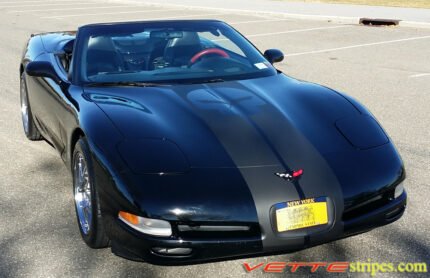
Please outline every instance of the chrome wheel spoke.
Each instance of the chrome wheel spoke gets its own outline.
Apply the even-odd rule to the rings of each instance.
[[[22,79],[21,88],[21,111],[23,126],[26,133],[28,133],[29,129],[29,112],[27,100],[27,95],[26,93],[24,81]]]
[[[79,222],[81,230],[84,234],[88,234],[91,228],[92,214],[91,187],[88,170],[85,160],[82,154],[79,153],[76,158],[74,168],[73,166],[74,172],[75,181],[74,187],[75,203]]]

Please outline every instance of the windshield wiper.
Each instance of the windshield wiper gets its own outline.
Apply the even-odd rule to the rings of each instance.
[[[139,87],[148,87],[165,86],[169,84],[155,83],[148,82],[128,81],[118,81],[116,82],[94,82],[86,84],[85,85],[85,86],[94,87],[113,87],[120,86]]]

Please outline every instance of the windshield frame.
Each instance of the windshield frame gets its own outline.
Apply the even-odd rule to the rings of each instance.
[[[74,62],[71,69],[71,75],[73,82],[77,85],[84,86],[90,83],[95,83],[88,80],[85,81],[82,64],[88,39],[95,34],[100,33],[112,33],[124,31],[124,26],[131,29],[152,28],[161,26],[170,26],[173,28],[179,24],[184,26],[197,29],[202,25],[213,25],[214,28],[222,28],[227,30],[242,39],[241,41],[248,50],[258,55],[260,60],[270,65],[269,70],[258,72],[233,75],[227,77],[225,81],[251,79],[272,76],[277,74],[278,72],[263,55],[250,41],[231,26],[221,21],[215,20],[168,20],[164,21],[150,21],[130,22],[114,23],[92,24],[83,26],[79,28],[76,37],[76,43],[74,51]],[[164,84],[173,84],[177,83],[184,84],[193,83],[191,84],[202,83],[210,79],[219,79],[218,76],[206,77],[202,77],[168,80],[166,79],[158,81],[148,80],[149,81],[130,80],[130,82],[150,82]]]

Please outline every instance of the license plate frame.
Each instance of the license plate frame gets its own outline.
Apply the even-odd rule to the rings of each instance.
[[[315,198],[310,198],[280,203],[275,205],[275,221],[278,232],[285,232],[299,230],[307,228],[310,228],[327,224],[329,221],[328,205],[326,197],[319,197]]]

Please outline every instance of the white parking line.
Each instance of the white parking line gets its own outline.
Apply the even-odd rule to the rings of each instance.
[[[97,13],[77,14],[66,15],[56,16],[48,16],[42,17],[40,18],[47,19],[59,19],[72,17],[91,16],[96,16],[111,15],[124,14],[143,13],[151,12],[168,11],[181,11],[184,9],[170,9],[172,10],[166,9],[156,9],[155,10],[151,10],[131,11],[116,12],[102,13]]]
[[[200,17],[213,16],[226,15],[229,13],[213,13],[209,14],[197,14],[193,15],[175,16],[165,17],[151,18],[144,19],[149,21],[156,20],[164,20],[181,18],[185,18]],[[138,18],[140,19],[130,19],[122,21],[123,22],[128,22],[139,21],[143,19]]]
[[[295,33],[312,31],[323,30],[336,29],[341,28],[352,27],[348,25],[339,25],[341,26],[322,27],[311,28],[303,29],[291,30],[278,32],[266,33],[255,34],[245,35],[245,37],[253,37],[268,36],[282,34]]]
[[[37,12],[41,12],[60,11],[64,11],[64,8],[56,8],[52,9],[43,9],[23,10],[15,10],[9,11],[6,13],[22,13]],[[100,9],[104,9],[121,8],[140,7],[144,7],[140,5],[138,6],[121,5],[119,6],[113,6],[99,7],[95,7],[93,8]],[[67,11],[74,10],[86,10],[92,8],[90,7],[79,7],[77,8],[67,8]]]
[[[257,20],[245,21],[231,22],[228,24],[234,25],[232,24],[237,25],[241,24],[258,23],[270,22],[287,21],[291,21],[291,19],[267,19],[263,20]]]
[[[284,56],[288,57],[297,56],[312,54],[316,54],[329,52],[342,50],[358,48],[370,46],[380,45],[397,43],[400,42],[412,41],[417,40],[430,39],[430,36],[424,36],[420,37],[415,37],[403,39],[394,40],[377,42],[373,43],[361,44],[342,47],[334,48],[319,50],[303,52],[288,54]]]
[[[31,7],[50,6],[62,6],[81,5],[100,5],[100,3],[94,2],[90,3],[86,2],[74,2],[72,3],[59,3],[49,4],[45,4],[39,3],[41,4],[22,5],[15,5],[0,6],[0,8],[15,8],[27,7]],[[0,4],[1,5],[1,2]]]
[[[430,76],[430,73],[424,73],[420,74],[410,75],[409,78],[418,78],[423,77]]]
[[[226,8],[209,7],[203,3],[203,5],[176,4],[166,3],[162,1],[156,2],[151,1],[150,4],[160,6],[175,8],[192,9],[197,9],[209,11],[217,11],[232,14],[244,13],[256,16],[279,16],[288,17],[289,19],[322,20],[327,21],[325,20],[331,21],[335,20],[340,21],[344,23],[349,23],[356,24],[359,19],[353,18],[355,17],[341,16],[319,15],[317,14],[305,14],[289,13],[273,11],[261,11],[248,9]],[[303,2],[304,0],[300,1]]]
[[[18,1],[20,2],[14,1],[0,1],[0,4],[8,4],[25,3],[41,3],[52,2],[50,3],[57,2],[73,2],[73,0],[47,0],[37,1],[31,0],[33,1]]]
[[[266,36],[282,34],[295,33],[306,32],[320,30],[333,29],[350,27],[352,26],[344,25],[339,25],[341,26],[323,27],[312,28],[302,29],[291,30],[285,31],[268,33],[252,34],[245,34],[244,36],[248,38],[249,37],[255,37]],[[210,40],[215,42],[222,41],[226,41],[229,39],[213,39],[215,40]]]

